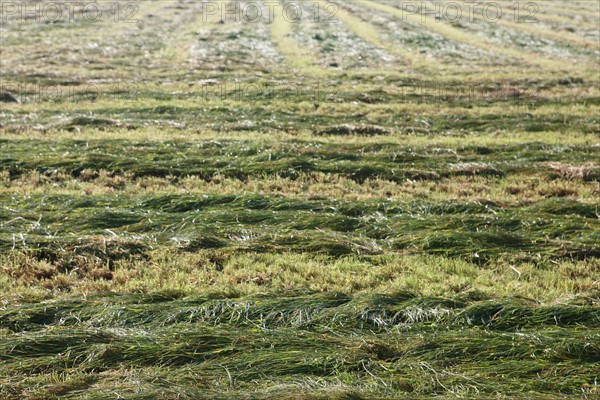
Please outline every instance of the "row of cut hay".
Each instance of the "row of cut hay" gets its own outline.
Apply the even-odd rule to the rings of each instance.
[[[203,248],[224,248],[258,252],[314,252],[334,255],[353,254],[378,254],[393,252],[425,253],[475,257],[485,261],[503,254],[518,256],[584,259],[598,257],[598,205],[565,200],[550,200],[523,207],[503,207],[478,203],[370,201],[347,201],[292,199],[254,195],[238,196],[210,196],[202,197],[186,195],[132,196],[54,196],[36,195],[24,197],[0,195],[0,199],[5,197],[7,206],[0,209],[3,231],[0,237],[0,248],[32,250],[35,257],[53,262],[61,271],[73,269],[81,256],[109,263],[132,256],[141,257],[154,245],[175,245],[182,251],[196,251]]]
[[[331,330],[337,331],[362,330],[383,332],[388,331],[439,328],[443,326],[454,329],[479,326],[494,330],[509,331],[542,326],[583,327],[591,328],[600,327],[600,308],[593,305],[564,304],[551,306],[535,306],[524,301],[508,300],[469,301],[460,298],[450,299],[421,297],[410,293],[400,293],[393,295],[353,296],[331,293],[286,297],[269,296],[234,299],[201,298],[174,300],[153,296],[121,296],[74,301],[65,300],[19,305],[14,310],[1,312],[0,319],[2,328],[17,332],[44,330],[46,326],[104,328],[121,328],[152,329],[184,323],[214,326],[246,326],[264,330],[292,327],[298,330],[314,331]]]
[[[340,175],[361,183],[369,179],[379,178],[397,182],[412,180],[438,180],[444,177],[461,176],[504,176],[516,173],[543,172],[550,176],[562,176],[590,181],[598,180],[600,171],[597,167],[598,147],[586,145],[559,146],[535,143],[481,147],[475,145],[444,149],[435,146],[408,148],[401,144],[327,144],[308,142],[298,143],[288,142],[269,147],[262,143],[233,142],[221,144],[209,143],[143,143],[124,141],[103,140],[93,143],[82,141],[65,141],[53,142],[52,146],[43,141],[8,141],[4,143],[8,157],[0,158],[0,167],[9,173],[11,179],[32,171],[48,174],[59,172],[89,180],[89,171],[103,170],[113,174],[127,174],[131,177],[176,177],[195,176],[209,180],[217,176],[241,179],[252,177],[280,176],[293,179],[307,173],[316,172]]]
[[[209,390],[219,381],[227,382],[228,391],[256,391],[286,382],[294,392],[302,388],[293,383],[309,379],[321,379],[323,383],[337,379],[344,381],[349,387],[383,398],[404,398],[407,394],[430,395],[452,394],[455,385],[468,385],[481,396],[525,390],[535,395],[546,394],[579,395],[583,389],[592,390],[597,371],[594,367],[600,355],[598,340],[600,334],[597,328],[564,328],[541,326],[515,332],[492,331],[479,328],[466,328],[396,333],[374,334],[367,329],[349,334],[343,331],[313,332],[282,327],[265,330],[250,325],[244,326],[222,324],[215,326],[198,323],[179,323],[168,327],[102,328],[60,327],[49,326],[40,331],[12,334],[0,339],[0,378],[3,382],[14,377],[25,376],[29,379],[50,374],[100,374],[99,379],[106,379],[105,373],[136,370],[141,374],[148,369],[170,373],[169,381],[186,388],[194,387]],[[569,379],[555,373],[558,364]],[[541,382],[539,376],[548,378]]]

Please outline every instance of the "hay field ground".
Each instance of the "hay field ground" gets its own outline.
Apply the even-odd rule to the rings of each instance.
[[[103,3],[103,17],[89,16],[86,3],[72,8],[72,19],[18,13],[21,2],[11,9],[4,2],[0,25],[0,84],[20,102],[0,102],[0,398],[8,400],[62,399],[598,399],[600,395],[600,7],[597,1],[545,1],[532,4],[497,1],[505,16],[496,22],[479,13],[453,21],[413,13],[394,0],[355,0],[336,3],[286,1],[287,19],[277,7],[271,19],[237,22],[217,12],[225,7],[268,15],[268,3],[174,0]],[[423,1],[422,6],[434,11],[442,2]]]

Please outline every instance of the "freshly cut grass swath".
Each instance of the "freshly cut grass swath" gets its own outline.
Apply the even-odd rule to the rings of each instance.
[[[375,332],[394,330],[430,329],[442,323],[452,328],[463,326],[483,326],[489,329],[512,331],[530,327],[550,325],[564,327],[584,325],[591,328],[600,326],[600,310],[592,305],[575,304],[571,305],[539,306],[529,300],[497,301],[472,299],[470,295],[460,295],[453,299],[417,296],[409,292],[399,292],[386,295],[373,294],[355,297],[338,293],[329,293],[287,297],[259,295],[247,298],[225,299],[206,297],[181,299],[181,294],[166,292],[158,295],[115,295],[111,297],[96,296],[88,301],[62,300],[33,304],[24,304],[2,315],[3,327],[14,332],[37,331],[47,325],[103,327],[107,326],[129,328],[149,325],[162,327],[184,322],[214,325],[250,326],[268,329],[295,327],[299,329],[316,330],[335,328],[341,330],[369,329]]]
[[[241,196],[216,196],[162,195],[149,197],[63,196],[36,195],[20,198],[12,195],[1,197],[8,205],[2,210],[4,234],[0,238],[0,245],[4,250],[15,249],[32,250],[40,257],[57,258],[64,250],[81,248],[75,254],[86,254],[85,239],[100,236],[122,237],[137,240],[142,247],[170,243],[189,251],[205,248],[224,248],[258,252],[278,252],[293,251],[340,255],[346,254],[425,253],[471,257],[487,260],[506,255],[529,258],[541,257],[579,259],[597,256],[599,226],[597,204],[551,200],[517,208],[471,202],[467,203],[442,202],[438,203],[414,202],[405,203],[391,200],[361,201],[303,200],[251,195]]]
[[[548,377],[543,384],[534,379],[525,384],[533,396],[553,395],[574,396],[593,390],[594,365],[600,355],[597,343],[600,314],[597,308],[586,306],[537,307],[526,304],[507,304],[459,299],[420,298],[410,293],[398,293],[393,295],[360,297],[333,294],[278,298],[273,296],[226,300],[203,298],[177,299],[177,295],[95,297],[21,306],[0,316],[6,335],[0,343],[4,368],[0,380],[13,383],[15,374],[28,374],[26,381],[3,389],[4,396],[14,397],[25,384],[37,383],[40,393],[52,394],[59,382],[51,383],[51,376],[64,370],[61,393],[77,393],[80,386],[102,392],[114,385],[113,379],[120,381],[118,393],[126,395],[137,389],[124,379],[101,373],[117,363],[123,372],[137,369],[143,385],[151,385],[152,376],[166,373],[184,396],[192,396],[196,393],[210,393],[223,384],[228,396],[234,397],[249,389],[258,396],[279,393],[272,385],[287,388],[283,398],[302,396],[339,396],[402,398],[412,395],[427,398],[448,387],[465,395],[473,392],[483,395],[512,390],[523,384],[522,377],[511,372],[516,362],[529,375],[543,375]],[[578,374],[577,379],[566,381],[551,372],[557,364]],[[474,356],[477,361],[465,363],[461,360]],[[436,379],[423,379],[431,373]],[[186,388],[191,379],[196,384]],[[303,375],[302,381],[293,377]]]
[[[216,141],[192,143],[187,142],[131,142],[124,140],[105,140],[98,142],[68,140],[56,142],[50,147],[44,141],[10,141],[4,144],[8,155],[0,161],[12,178],[33,170],[40,172],[63,172],[78,176],[85,170],[103,170],[119,173],[129,173],[135,176],[197,176],[207,180],[217,175],[240,179],[261,176],[297,177],[302,173],[316,172],[340,175],[361,183],[368,179],[378,178],[395,181],[436,179],[453,176],[499,176],[528,171],[557,171],[554,163],[564,163],[576,168],[585,168],[586,172],[580,177],[590,180],[598,180],[599,170],[596,163],[600,151],[598,147],[584,144],[568,146],[568,150],[562,145],[550,145],[542,143],[527,143],[491,146],[462,145],[444,148],[423,145],[420,149],[406,147],[399,143],[346,144],[292,141],[275,146],[247,141]]]

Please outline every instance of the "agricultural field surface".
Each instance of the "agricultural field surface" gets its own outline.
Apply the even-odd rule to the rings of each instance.
[[[525,400],[600,399],[600,3],[596,0],[492,1],[473,2],[376,0],[253,1],[165,0],[71,1],[0,1],[0,400],[208,399],[339,400],[404,399],[521,399]]]

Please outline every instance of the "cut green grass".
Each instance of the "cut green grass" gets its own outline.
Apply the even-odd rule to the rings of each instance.
[[[323,199],[292,199],[251,195],[241,196],[217,196],[163,195],[146,197],[60,196],[29,196],[25,198],[5,195],[0,197],[5,205],[0,211],[3,220],[0,247],[6,251],[17,248],[44,253],[59,253],[68,247],[77,247],[79,240],[98,236],[136,238],[149,245],[153,243],[172,244],[187,248],[224,248],[256,252],[306,251],[334,255],[352,254],[423,253],[470,257],[484,261],[506,255],[528,259],[541,257],[582,259],[598,256],[599,228],[598,205],[561,200],[549,200],[525,207],[512,208],[478,202],[468,203],[427,203],[422,201],[405,203],[392,200],[360,201],[335,201]]]
[[[597,392],[595,364],[600,354],[597,344],[600,315],[597,308],[582,306],[537,307],[526,303],[473,302],[465,299],[422,298],[406,293],[355,297],[334,294],[277,298],[272,296],[227,300],[213,299],[209,297],[178,299],[177,295],[90,297],[84,301],[72,300],[19,306],[16,310],[0,313],[0,320],[6,333],[0,342],[4,398],[56,398],[67,395],[72,398],[87,398],[81,387],[97,393],[113,392],[127,397],[144,386],[149,397],[190,398],[208,394],[216,398],[235,398],[243,394],[252,398],[429,398],[443,396],[477,396],[527,391],[527,398],[570,398]],[[555,373],[557,364],[575,378],[567,380]],[[118,364],[125,376],[115,377],[108,373]],[[136,384],[127,383],[133,370],[137,371]],[[15,378],[25,373],[27,378],[19,383]],[[170,383],[161,390],[156,381]],[[519,374],[514,373],[514,365],[519,365]],[[543,382],[532,378],[544,375]]]
[[[266,4],[259,4],[261,21],[234,22],[233,9],[252,11],[257,2],[199,2],[179,0],[139,3],[135,24],[115,23],[108,12],[99,24],[81,20],[81,5],[75,5],[74,22],[44,23],[12,14],[2,22],[1,90],[19,99],[19,103],[1,103],[0,124],[0,398],[9,400],[200,399],[346,400],[375,399],[511,399],[536,400],[595,399],[599,396],[600,330],[600,168],[597,1],[542,2],[536,24],[476,20],[453,24],[413,15],[403,22],[397,1],[345,1],[329,26],[313,18],[316,5],[327,15],[326,1],[300,3],[304,16],[296,21],[278,5],[270,23]]]

